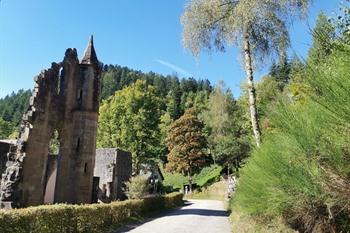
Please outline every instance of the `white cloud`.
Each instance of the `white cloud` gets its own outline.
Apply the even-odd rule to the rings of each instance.
[[[175,65],[166,61],[160,59],[156,59],[156,63],[157,62],[173,70],[178,73],[183,75],[187,77],[193,77],[193,75],[187,71],[182,68]]]

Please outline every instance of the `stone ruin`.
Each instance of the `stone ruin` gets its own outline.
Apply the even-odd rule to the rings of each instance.
[[[69,203],[91,203],[93,198],[93,177],[96,147],[96,138],[98,117],[101,65],[98,60],[94,49],[92,36],[83,57],[79,62],[76,49],[67,49],[63,61],[59,63],[52,63],[51,68],[43,71],[35,78],[35,87],[30,100],[30,105],[22,120],[19,137],[16,143],[10,147],[7,157],[6,168],[1,178],[0,195],[0,208],[11,208],[33,206],[42,204],[46,201],[58,203],[62,202]],[[59,150],[59,155],[49,155],[49,143],[55,132],[58,132]],[[55,179],[55,183],[49,182],[53,174]],[[53,169],[50,164],[56,164],[57,170]]]
[[[7,154],[9,152],[10,146],[16,143],[16,140],[0,140],[0,175],[6,170]]]
[[[115,148],[100,148],[96,150],[96,155],[94,173],[94,178],[99,178],[96,180],[98,188],[96,194],[93,196],[96,197],[96,202],[108,203],[114,200],[123,200],[127,198],[124,192],[125,188],[125,183],[130,179],[132,171],[132,160],[131,153]]]

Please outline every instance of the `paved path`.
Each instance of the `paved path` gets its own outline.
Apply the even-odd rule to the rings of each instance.
[[[115,233],[131,232],[129,233],[230,233],[230,226],[227,214],[224,209],[223,203],[221,201],[205,200],[189,200],[185,206],[179,209],[166,213],[162,216],[137,225],[131,225],[119,230]]]

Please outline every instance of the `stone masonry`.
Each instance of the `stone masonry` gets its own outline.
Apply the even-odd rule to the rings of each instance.
[[[122,200],[126,198],[124,191],[125,183],[131,178],[132,170],[131,152],[126,152],[116,148],[101,148],[96,150],[96,161],[94,171],[94,177],[99,177],[99,189],[97,194],[97,198],[99,202],[107,203],[116,200]]]
[[[16,143],[16,141],[14,140],[0,140],[0,174],[1,174],[6,170],[7,154],[9,152],[10,146]],[[0,190],[1,188],[1,183],[0,185]]]
[[[11,146],[5,171],[2,175],[0,195],[0,207],[7,208],[33,206],[43,204],[48,176],[48,167],[49,143],[56,129],[58,133],[59,147],[59,155],[53,201],[71,203],[90,203],[92,199],[92,193],[93,171],[95,159],[97,123],[98,117],[101,66],[95,54],[92,37],[81,61],[79,62],[76,49],[67,49],[63,61],[59,63],[52,63],[51,68],[43,71],[35,78],[35,85],[28,110],[23,117],[19,138],[16,145]]]

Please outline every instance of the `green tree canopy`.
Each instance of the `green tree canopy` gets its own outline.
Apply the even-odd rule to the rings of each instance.
[[[282,0],[278,1],[272,0],[190,0],[186,6],[185,11],[181,19],[183,26],[183,43],[185,47],[191,51],[194,55],[198,55],[202,49],[225,51],[227,45],[237,44],[244,53],[245,68],[247,76],[247,90],[249,98],[252,128],[256,139],[256,143],[259,147],[261,140],[261,134],[259,126],[253,77],[254,64],[264,60],[268,55],[275,54],[285,56],[285,50],[289,43],[289,37],[287,29],[292,20],[305,15],[308,6],[309,0]]]
[[[203,123],[198,119],[197,114],[195,108],[191,108],[186,110],[183,116],[173,122],[167,136],[166,141],[168,148],[169,152],[168,157],[168,163],[166,164],[166,168],[168,171],[187,172],[189,181],[191,187],[192,172],[197,168],[202,167],[205,163],[205,159],[207,155],[207,142],[206,138],[203,134]]]
[[[308,62],[317,65],[319,65],[326,60],[326,58],[330,55],[335,37],[335,28],[332,24],[328,19],[326,15],[322,12],[321,12],[318,17],[315,28],[313,30],[313,44],[309,51],[308,56]]]
[[[247,139],[247,132],[243,127],[242,109],[237,105],[230,90],[226,87],[224,83],[220,82],[214,89],[209,98],[207,109],[203,114],[204,121],[207,129],[210,133],[208,138],[212,156],[214,160],[220,164],[228,167],[229,169],[233,165],[238,168],[240,161],[248,155],[249,147],[249,139]]]
[[[119,91],[102,103],[100,110],[97,145],[99,147],[116,147],[132,152],[134,171],[138,172],[141,163],[148,163],[153,162],[158,159],[159,154],[160,138],[161,138],[159,126],[160,120],[160,98],[156,96],[156,92],[154,87],[146,84],[146,81],[139,81]]]
[[[10,135],[12,132],[13,127],[10,122],[8,122],[6,121],[1,118],[0,119],[0,139],[7,139]]]
[[[29,99],[31,95],[31,91],[30,90],[26,90],[20,89],[17,93],[13,92],[9,95],[5,96],[4,98],[0,99],[0,118],[1,118],[6,121],[11,123],[14,127],[19,125],[21,121],[23,115],[25,111],[26,111],[29,104]]]

